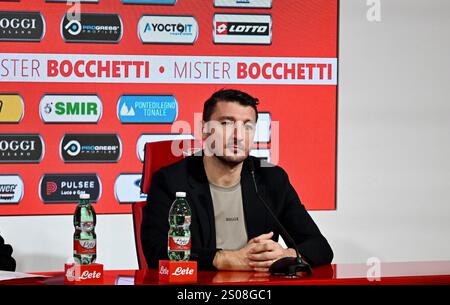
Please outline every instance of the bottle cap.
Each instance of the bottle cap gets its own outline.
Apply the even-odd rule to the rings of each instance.
[[[186,192],[176,192],[176,197],[182,197],[182,198],[186,197]]]
[[[90,194],[84,193],[82,194],[80,194],[79,198],[82,199],[90,199]]]

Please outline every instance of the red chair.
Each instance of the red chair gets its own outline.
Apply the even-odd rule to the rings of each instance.
[[[154,173],[161,168],[180,160],[185,156],[189,155],[198,150],[201,149],[201,142],[196,140],[177,140],[173,141],[166,141],[146,143],[145,148],[143,167],[141,182],[141,193],[148,194],[150,187],[153,174]],[[140,269],[147,269],[147,263],[142,249],[141,238],[142,209],[148,203],[144,201],[145,202],[135,202],[132,206],[134,232],[139,268]]]

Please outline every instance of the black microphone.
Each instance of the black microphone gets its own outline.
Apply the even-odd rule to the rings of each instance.
[[[274,220],[280,231],[282,236],[290,242],[296,252],[296,257],[285,257],[277,260],[270,266],[269,271],[272,275],[276,275],[293,276],[297,275],[297,272],[305,272],[311,276],[312,272],[311,266],[307,262],[303,260],[299,253],[298,249],[295,242],[291,236],[284,227],[262,197],[260,196],[256,182],[255,175],[255,170],[253,161],[250,156],[248,159],[249,163],[249,169],[251,174],[257,197]]]

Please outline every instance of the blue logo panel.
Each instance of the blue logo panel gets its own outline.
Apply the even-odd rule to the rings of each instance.
[[[117,107],[117,113],[119,120],[123,123],[173,123],[176,119],[178,112],[178,104],[174,96],[170,95],[125,95],[120,97]]]

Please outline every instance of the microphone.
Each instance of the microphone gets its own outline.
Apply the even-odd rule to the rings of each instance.
[[[255,177],[255,169],[253,161],[250,156],[248,159],[249,163],[249,169],[251,174],[257,197],[271,216],[275,222],[283,237],[289,241],[293,247],[296,253],[296,257],[286,257],[279,259],[272,264],[269,269],[269,272],[273,275],[296,276],[297,272],[305,272],[311,276],[312,272],[311,266],[307,262],[303,260],[299,253],[298,249],[294,240],[281,223],[268,205],[259,193]]]

